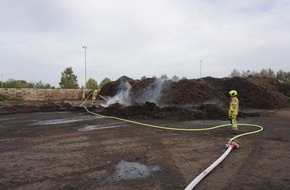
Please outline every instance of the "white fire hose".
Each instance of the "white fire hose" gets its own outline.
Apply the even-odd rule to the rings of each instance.
[[[227,149],[222,156],[218,159],[205,170],[192,181],[185,189],[186,190],[192,190],[205,176],[209,173],[218,165],[224,160],[231,151],[232,149],[237,148],[239,147],[238,143],[234,141],[232,142],[228,142],[227,147],[228,147]]]

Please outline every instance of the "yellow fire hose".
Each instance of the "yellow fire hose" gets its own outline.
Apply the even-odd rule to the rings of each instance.
[[[259,125],[253,124],[239,123],[238,126],[241,126],[254,127],[258,129],[256,130],[240,134],[235,136],[230,139],[229,140],[227,144],[228,149],[227,150],[222,156],[211,165],[192,181],[185,189],[186,190],[191,190],[212,170],[230,153],[232,149],[240,147],[239,146],[237,142],[235,142],[236,139],[243,136],[250,135],[261,132],[263,129],[263,127]],[[90,95],[89,95],[81,105],[88,113],[95,115],[99,117],[110,119],[113,119],[121,121],[138,125],[157,129],[166,130],[176,131],[191,132],[199,132],[212,130],[224,127],[230,126],[232,124],[224,124],[211,127],[203,128],[194,128],[196,129],[190,128],[181,128],[167,127],[150,124],[135,121],[116,117],[112,116],[108,116],[95,113],[88,110],[87,107],[83,106],[83,105],[88,99]]]

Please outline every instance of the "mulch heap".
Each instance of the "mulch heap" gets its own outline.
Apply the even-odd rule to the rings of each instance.
[[[128,77],[124,76],[115,81],[111,82],[103,86],[100,92],[101,96],[109,98],[118,95],[120,91],[124,91],[124,84],[129,84],[130,88],[127,87],[127,104],[123,105],[117,102],[106,107],[102,111],[98,110],[101,114],[108,115],[130,119],[168,119],[181,120],[204,119],[226,119],[227,115],[229,99],[228,92],[233,89],[237,90],[240,103],[240,110],[239,117],[255,116],[259,113],[247,113],[242,110],[247,108],[264,109],[276,109],[289,106],[290,85],[281,84],[276,79],[257,77],[239,78],[241,77],[225,78],[217,78],[207,77],[199,79],[183,79],[178,81],[166,80],[163,81],[159,79],[149,78],[142,80],[134,80]]]

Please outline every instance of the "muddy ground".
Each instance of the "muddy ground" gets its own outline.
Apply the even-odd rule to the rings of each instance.
[[[81,189],[120,190],[143,189],[170,190],[183,189],[197,176],[212,163],[222,155],[225,150],[224,146],[230,136],[228,127],[218,129],[213,131],[199,132],[177,132],[150,128],[120,121],[102,118],[80,111],[55,111],[49,112],[17,113],[0,115],[0,189]],[[238,122],[243,123],[254,123],[264,127],[264,132],[239,138],[240,148],[231,152],[229,156],[194,189],[204,190],[213,189],[290,189],[290,130],[289,126],[290,118],[290,108],[272,110],[254,110],[261,113],[259,117],[252,117],[240,118]],[[200,128],[228,123],[227,119],[211,120],[173,120],[168,119],[137,119],[139,121],[156,125],[180,128]],[[246,132],[254,129],[247,127],[240,127],[241,132]]]
[[[237,89],[240,102],[240,110],[237,123],[250,123],[263,126],[264,130],[259,133],[239,138],[240,148],[235,150],[195,188],[200,190],[219,189],[236,189],[247,190],[266,189],[282,190],[290,189],[290,104],[290,85],[281,84],[277,80],[273,79],[255,77],[241,78],[237,77],[219,79],[208,77],[200,79],[185,79],[175,82],[151,78],[143,80],[134,80],[125,76],[103,86],[94,106],[91,105],[91,94],[86,94],[89,100],[83,103],[91,113],[87,112],[81,105],[82,101],[36,102],[30,102],[12,101],[0,102],[0,189],[17,189],[21,190],[42,189],[87,189],[110,190],[175,190],[184,189],[187,185],[225,152],[225,145],[231,136],[229,126],[210,131],[198,132],[186,132],[152,128],[123,120],[109,119],[92,113],[122,118],[154,125],[176,128],[205,128],[229,123],[227,116],[229,96],[228,91],[232,89]],[[256,129],[252,127],[240,126],[239,135]]]

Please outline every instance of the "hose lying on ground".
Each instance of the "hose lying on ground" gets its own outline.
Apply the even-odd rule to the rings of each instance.
[[[135,121],[121,118],[116,117],[112,116],[108,116],[95,113],[88,110],[87,107],[84,107],[85,110],[89,113],[100,117],[109,119],[113,119],[126,122],[135,124],[143,126],[148,127],[165,130],[177,131],[194,132],[203,131],[207,131],[216,129],[229,126],[232,124],[224,124],[211,127],[203,128],[181,128],[167,127],[161,126],[145,123]],[[258,125],[252,124],[250,124],[240,123],[239,126],[249,126],[258,128],[258,130],[244,133],[233,137],[229,140],[231,142],[240,137],[257,133],[262,131],[263,129],[264,128]]]
[[[238,138],[243,136],[250,135],[261,132],[263,129],[263,127],[255,124],[250,124],[240,123],[239,126],[243,126],[252,127],[258,128],[258,130],[248,132],[237,135],[233,137],[229,140],[227,145],[228,145],[227,151],[218,159],[205,170],[190,183],[185,189],[186,190],[191,190],[211,171],[228,156],[232,149],[237,148],[240,146],[234,141]],[[116,117],[112,116],[107,116],[95,113],[88,110],[86,106],[84,109],[89,113],[100,117],[109,119],[113,119],[130,123],[143,126],[148,127],[164,130],[178,131],[191,132],[196,132],[207,131],[216,129],[229,126],[232,124],[227,124],[219,125],[211,127],[203,128],[194,128],[196,129],[188,128],[181,128],[167,127],[149,124],[135,121]]]

